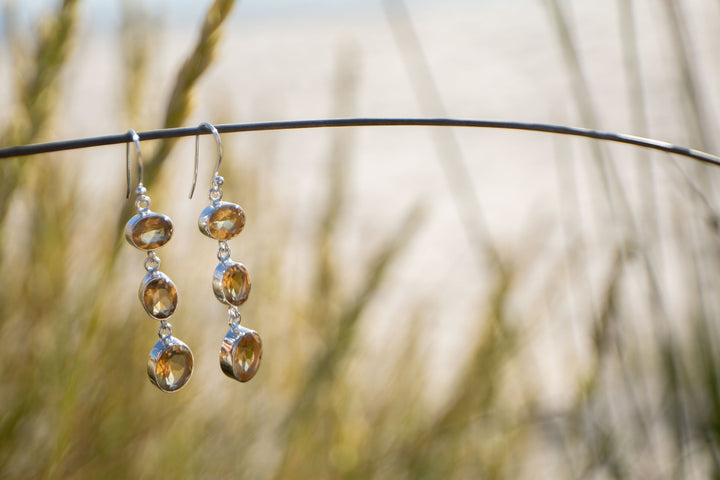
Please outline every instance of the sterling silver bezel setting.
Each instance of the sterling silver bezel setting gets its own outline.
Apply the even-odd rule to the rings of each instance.
[[[172,237],[174,227],[171,219],[166,215],[150,211],[151,210],[143,210],[134,216],[126,223],[125,230],[125,237],[128,242],[129,243],[136,248],[147,251],[151,251],[161,247],[169,242]],[[168,226],[168,234],[165,240],[150,248],[151,243],[145,245],[136,243],[133,238],[133,232],[141,222],[146,222],[153,218],[159,219]]]
[[[187,345],[178,339],[170,335],[166,335],[155,344],[149,355],[147,366],[147,371],[150,381],[159,388],[162,392],[172,393],[177,391],[184,387],[188,382],[193,373],[194,359],[191,351]],[[161,375],[158,371],[159,365],[164,355],[182,354],[186,357],[187,367],[186,366],[187,373],[176,382],[169,384],[161,379]]]
[[[217,299],[224,304],[231,306],[240,306],[248,299],[251,288],[251,281],[249,273],[247,269],[242,263],[229,261],[219,263],[214,272],[212,281],[213,291]],[[223,284],[225,279],[233,273],[237,268],[245,278],[245,282],[244,292],[237,299],[225,289]]]
[[[238,235],[244,228],[246,219],[244,210],[238,205],[234,203],[220,201],[218,200],[213,202],[203,209],[198,219],[198,227],[201,232],[208,237],[218,240],[228,240]],[[231,235],[223,237],[213,235],[210,230],[210,217],[217,211],[224,208],[228,208],[233,210],[236,212],[241,223],[238,231]]]
[[[177,289],[174,283],[165,273],[156,270],[148,273],[144,276],[138,291],[138,295],[140,302],[147,313],[154,318],[160,320],[169,318],[174,312],[177,307],[178,299]],[[164,281],[167,283],[174,293],[173,305],[167,314],[157,315],[152,312],[145,303],[144,298],[144,294],[148,287],[155,281]]]
[[[247,329],[238,325],[233,325],[226,335],[220,349],[220,365],[223,373],[229,377],[242,382],[246,382],[252,379],[256,374],[261,363],[263,349],[260,335],[253,330]],[[253,358],[249,368],[243,371],[237,367],[236,360],[241,360],[237,357],[239,353],[238,348],[248,334],[252,337],[252,341],[256,343],[257,347],[254,351]]]

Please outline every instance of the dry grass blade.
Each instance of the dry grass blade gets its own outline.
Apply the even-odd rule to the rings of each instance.
[[[335,380],[335,374],[343,359],[349,355],[355,337],[359,320],[378,292],[390,266],[408,244],[423,221],[424,210],[416,207],[406,218],[371,262],[362,287],[353,300],[343,307],[337,318],[326,318],[326,322],[332,322],[338,328],[325,327],[325,347],[308,368],[308,374],[285,419],[283,426],[286,437],[284,457],[276,473],[274,478],[286,478],[306,473],[316,475],[322,468],[317,462],[324,462],[328,459],[323,449],[329,444],[339,425],[340,419],[328,415],[327,398]]]
[[[675,0],[663,0],[662,4],[668,18],[669,32],[672,38],[672,48],[674,49],[677,66],[682,76],[682,89],[688,102],[683,102],[689,126],[688,131],[689,135],[697,135],[702,147],[711,150],[717,147],[714,137],[708,130],[708,126],[712,124],[707,108],[708,103],[703,94],[698,75],[698,69],[693,56],[693,49],[689,36],[688,28],[679,1]]]
[[[72,194],[65,196],[73,187],[56,183],[58,166],[30,168],[28,162],[14,161],[0,166],[0,231],[5,227],[9,205],[15,191],[23,188],[30,192],[30,198],[36,199],[29,207],[28,215],[36,221],[32,224],[31,239],[27,247],[35,262],[28,266],[25,274],[36,282],[23,282],[14,292],[22,298],[33,298],[33,302],[11,301],[5,290],[0,295],[0,326],[7,331],[12,331],[20,321],[28,338],[37,339],[56,328],[56,322],[44,326],[42,319],[47,318],[54,304],[59,303],[62,297],[67,256],[68,224],[75,200]],[[77,1],[68,0],[62,3],[55,17],[44,21],[32,54],[24,50],[21,39],[9,32],[11,47],[20,51],[18,60],[23,61],[26,55],[32,59],[28,65],[16,65],[25,75],[18,76],[16,94],[18,105],[10,123],[5,128],[2,142],[15,143],[30,142],[37,138],[52,118],[59,93],[58,78],[67,61],[77,20]],[[1,393],[4,407],[0,422],[0,476],[12,476],[12,463],[16,469],[28,456],[18,440],[32,431],[27,418],[47,418],[48,413],[41,393],[32,380],[35,370],[47,367],[54,370],[60,368],[64,361],[49,363],[42,353],[23,351],[24,341],[16,342],[12,348],[3,347],[7,360],[21,352],[22,361],[5,361],[1,370],[5,387]],[[35,463],[27,466],[22,473],[27,478],[40,473],[48,451],[35,452]],[[50,203],[36,200],[47,194],[56,195]],[[13,265],[8,266],[3,258],[0,263],[7,272],[12,271]],[[26,296],[34,286],[43,291],[32,291],[33,296]]]
[[[501,270],[503,267],[499,252],[492,238],[479,197],[472,181],[472,176],[460,148],[457,138],[452,130],[434,129],[431,133],[437,152],[437,159],[441,166],[466,236],[478,271],[484,273],[487,267],[486,258],[490,261],[491,267]],[[441,94],[424,53],[420,40],[414,28],[404,0],[384,0],[383,5],[395,39],[412,82],[412,86],[418,103],[425,112],[433,116],[446,116]]]
[[[598,127],[597,112],[592,100],[591,92],[581,61],[576,42],[572,35],[570,23],[558,0],[546,0],[544,3],[552,20],[571,83],[574,98],[582,124],[594,129]],[[603,147],[598,142],[591,142],[590,146],[602,183],[604,193],[614,217],[622,219],[626,224],[632,224],[633,220],[628,201],[612,161],[608,159]],[[621,208],[619,213],[616,206],[617,202]]]
[[[193,51],[183,64],[177,75],[175,84],[167,105],[164,123],[165,128],[180,127],[192,111],[192,96],[194,88],[198,80],[211,64],[214,58],[217,45],[221,37],[221,27],[235,4],[234,0],[216,0],[207,12],[198,40]],[[161,164],[172,148],[174,142],[170,140],[162,141],[155,153],[147,164],[145,170],[146,184],[151,184],[158,172]]]
[[[20,101],[23,107],[21,114],[24,118],[19,126],[19,134],[14,140],[15,144],[28,143],[37,138],[48,122],[54,109],[57,93],[56,82],[64,66],[71,47],[71,42],[77,21],[77,10],[78,0],[64,0],[54,19],[43,24],[40,30],[38,42],[32,65],[35,70],[27,77],[28,81],[22,85],[19,94]]]
[[[475,445],[468,434],[472,429],[473,420],[487,415],[500,406],[500,392],[502,380],[502,367],[511,359],[518,341],[518,333],[508,323],[509,318],[506,310],[514,284],[514,271],[507,268],[493,279],[494,284],[488,299],[488,311],[479,320],[486,327],[478,337],[470,358],[458,380],[455,389],[447,394],[448,400],[443,412],[426,424],[413,436],[409,436],[402,454],[411,478],[438,478],[448,472],[454,472],[461,465],[468,464],[467,458],[462,458],[473,445],[477,448],[472,455],[474,459],[470,462],[479,478],[503,478],[503,473],[512,466],[506,459],[511,453],[511,446],[517,439],[513,437],[520,432],[484,435],[480,445]]]
[[[618,17],[623,50],[624,68],[627,80],[628,103],[631,117],[632,130],[637,136],[648,136],[648,119],[646,111],[646,98],[643,80],[637,34],[637,30],[634,0],[619,0],[617,3],[619,11]],[[636,156],[639,161],[637,187],[644,195],[644,201],[643,218],[649,218],[650,228],[646,236],[657,237],[659,232],[656,192],[656,179],[657,175],[655,163],[651,162],[649,153],[644,149],[637,149]]]
[[[156,19],[149,19],[146,11],[137,5],[130,5],[124,2],[123,7],[122,44],[126,69],[125,68],[124,96],[126,100],[128,121],[138,132],[141,128],[141,106],[143,105],[146,82],[151,52],[149,47],[152,43],[152,32],[154,31],[151,27],[153,20],[160,21]]]
[[[18,85],[16,94],[19,104],[10,122],[5,128],[2,135],[2,143],[7,145],[31,143],[37,139],[52,118],[58,95],[58,79],[67,59],[72,46],[72,40],[77,21],[77,0],[65,0],[54,17],[45,21],[39,28],[39,37],[33,54],[28,53],[21,47],[19,38],[9,38],[12,48],[19,50],[19,60],[23,60],[26,55],[31,55],[33,59],[28,66],[20,65],[18,69],[25,72],[18,78]],[[18,187],[24,162],[6,162],[0,168],[0,224],[4,218],[11,196]],[[8,29],[8,36],[13,34]]]
[[[293,411],[287,418],[296,417],[303,409],[312,404],[311,400],[318,392],[318,384],[330,377],[334,368],[342,356],[348,352],[348,348],[354,337],[355,328],[361,315],[379,289],[390,265],[414,236],[414,234],[422,223],[424,216],[423,208],[415,208],[400,225],[397,231],[392,234],[387,244],[381,248],[374,260],[370,262],[370,267],[364,284],[354,299],[344,307],[337,321],[338,328],[337,332],[329,331],[332,337],[325,342],[328,347],[315,362],[315,366],[311,370],[303,392],[299,395]]]
[[[351,129],[334,132],[330,155],[328,178],[329,191],[320,225],[317,242],[317,270],[315,276],[315,298],[324,299],[316,302],[313,317],[322,322],[331,315],[331,307],[339,293],[336,289],[338,269],[334,250],[338,224],[342,218],[353,146],[353,133]],[[347,116],[352,112],[356,95],[358,65],[357,56],[344,51],[338,56],[334,95],[334,103],[333,114],[337,117]]]

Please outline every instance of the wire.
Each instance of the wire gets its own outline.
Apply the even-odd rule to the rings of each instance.
[[[345,119],[324,119],[216,125],[217,132],[224,133],[338,127],[401,126],[464,127],[502,129],[540,132],[576,136],[627,144],[653,149],[691,158],[704,163],[720,166],[720,157],[694,149],[657,140],[624,134],[573,127],[548,124],[507,121],[475,120],[439,118],[347,118]],[[132,141],[129,133],[17,146],[0,149],[0,159],[77,149],[127,143]],[[141,141],[175,138],[211,134],[205,127],[182,127],[147,131],[137,133]]]

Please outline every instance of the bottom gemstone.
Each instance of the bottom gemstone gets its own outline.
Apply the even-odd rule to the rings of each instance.
[[[241,327],[233,327],[228,332],[221,347],[220,354],[220,363],[222,371],[228,376],[242,382],[246,382],[253,378],[257,372],[259,368],[262,356],[262,344],[260,336],[257,332]]]
[[[169,336],[157,342],[150,353],[147,365],[147,372],[151,382],[164,392],[173,392],[178,390],[184,386],[188,381],[192,373],[193,367],[193,358],[192,353],[188,347],[181,341],[171,336]]]

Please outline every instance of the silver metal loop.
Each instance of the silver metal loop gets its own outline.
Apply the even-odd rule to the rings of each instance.
[[[160,320],[160,326],[158,330],[158,336],[163,342],[167,343],[172,336],[172,325],[164,320]]]
[[[237,307],[233,306],[228,309],[229,320],[228,318],[228,323],[232,328],[236,330],[240,328],[241,316],[240,312],[238,311]]]
[[[211,189],[209,192],[208,198],[213,202],[219,202],[222,198],[223,193],[222,190],[218,189]]]
[[[222,262],[222,263],[226,263],[229,259],[231,255],[231,250],[227,242],[228,241],[221,240],[219,243],[219,247],[217,255],[218,260]]]
[[[211,187],[208,196],[211,201],[215,202],[219,202],[222,198],[223,195],[222,186],[224,182],[224,178],[222,176],[216,175],[213,179],[211,183]]]
[[[158,271],[161,263],[160,259],[154,251],[149,251],[145,260],[144,264],[145,268],[148,273],[152,273]]]
[[[222,143],[217,129],[211,124],[207,122],[203,122],[198,126],[207,128],[214,136],[217,144],[218,160],[214,171],[213,178],[218,177],[223,154],[222,151]],[[199,162],[199,135],[196,135],[195,142],[195,158],[193,179],[189,198],[192,198],[193,196],[197,181]]]
[[[138,196],[135,202],[135,205],[138,212],[141,213],[148,211],[150,207],[151,203],[150,197],[146,195],[142,194]],[[139,187],[137,191],[140,191]],[[144,188],[143,186],[143,190],[145,190]]]
[[[214,205],[218,205],[221,200],[223,195],[222,186],[224,182],[224,178],[222,176],[216,175],[211,182],[211,186],[209,192],[208,197]]]
[[[133,130],[131,129],[127,132],[130,136],[130,141],[134,143],[136,152],[136,157],[138,168],[138,189],[143,188],[143,166],[141,152],[139,135]],[[126,145],[126,198],[129,198],[130,194],[130,176],[131,178],[130,169],[130,144],[129,141]]]

